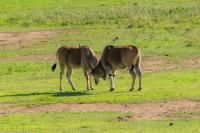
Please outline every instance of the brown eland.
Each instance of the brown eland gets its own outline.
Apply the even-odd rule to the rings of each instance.
[[[141,55],[139,49],[135,46],[130,45],[124,46],[115,46],[109,45],[104,48],[104,49],[100,60],[95,68],[95,69],[92,70],[92,74],[94,77],[95,83],[98,84],[99,80],[99,78],[103,78],[105,80],[107,75],[109,75],[110,83],[110,91],[114,91],[115,87],[114,86],[115,77],[117,68],[118,69],[121,69],[128,68],[129,71],[132,77],[132,84],[130,90],[131,91],[135,90],[134,89],[135,81],[137,75],[139,79],[139,87],[138,91],[140,91],[142,88],[142,80],[141,82],[142,75],[140,67],[141,57]]]
[[[65,46],[61,47],[57,50],[56,59],[58,60],[60,67],[60,89],[62,92],[62,79],[64,72],[65,68],[67,68],[67,72],[66,76],[70,85],[73,90],[76,90],[71,78],[73,69],[74,68],[82,67],[87,83],[87,90],[92,90],[93,88],[92,84],[91,73],[92,69],[94,69],[97,64],[97,59],[95,54],[91,48],[88,46],[84,45],[82,46]],[[57,63],[55,63],[52,67],[52,71],[54,71],[56,67]]]

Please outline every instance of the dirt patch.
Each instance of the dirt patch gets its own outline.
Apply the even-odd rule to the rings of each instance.
[[[155,72],[164,70],[168,70],[175,69],[179,67],[179,66],[180,65],[175,62],[169,59],[165,58],[158,57],[154,56],[156,57],[146,57],[142,58],[142,60],[141,67],[144,72]]]
[[[56,55],[29,55],[25,56],[20,56],[8,58],[0,58],[1,61],[9,61],[7,62],[16,61],[49,61],[53,62],[56,61]]]
[[[142,60],[142,62],[141,66],[143,71],[144,69],[144,72],[156,72],[166,70],[170,70],[184,68],[189,69],[200,68],[200,57],[191,57],[183,58],[175,60],[170,59],[166,58],[163,58],[155,56],[156,57],[144,57]]]
[[[39,41],[43,41],[47,40],[46,41],[51,38],[55,36],[56,32],[54,31],[33,31],[35,32],[21,33],[0,33],[0,49],[7,50],[11,50],[23,48],[24,46],[29,45],[35,42]]]
[[[188,58],[184,59],[181,60],[183,67],[190,68],[200,68],[200,57],[193,57],[191,58],[186,59]]]
[[[17,113],[38,113],[59,112],[94,112],[96,111],[101,112],[105,111],[118,112],[131,112],[134,114],[130,116],[120,117],[116,118],[120,121],[125,121],[130,119],[137,120],[156,120],[168,118],[173,119],[177,119],[194,118],[199,119],[200,117],[200,106],[200,102],[194,101],[169,101],[171,102],[155,103],[135,104],[107,104],[103,103],[91,104],[60,104],[48,105],[37,107],[13,107],[10,105],[1,105],[0,108],[0,115],[5,115]]]

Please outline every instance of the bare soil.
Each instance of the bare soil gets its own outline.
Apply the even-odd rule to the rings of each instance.
[[[145,57],[142,59],[142,63],[141,64],[142,70],[144,70],[144,72],[156,72],[166,70],[170,70],[184,68],[189,69],[200,68],[200,57],[190,57],[174,60],[166,58],[163,58],[155,56],[153,57]]]
[[[87,104],[60,104],[48,105],[36,107],[12,107],[12,105],[5,104],[1,104],[0,109],[0,116],[5,115],[19,113],[40,113],[59,112],[102,112],[106,111],[117,112],[132,112],[133,114],[128,116],[122,117],[118,117],[117,120],[122,121],[126,121],[131,119],[134,120],[149,120],[170,119],[174,120],[181,119],[200,119],[200,102],[196,101],[190,101],[184,100],[186,101],[172,101],[160,103],[155,103],[133,104],[109,104],[105,103]]]
[[[25,56],[21,56],[6,58],[0,58],[2,62],[3,61],[10,61],[8,62],[17,61],[51,61],[53,64],[56,60],[56,55],[27,55]]]
[[[51,31],[47,30],[49,31],[37,31],[25,33],[0,33],[0,48],[6,50],[11,50],[11,49],[13,50],[22,48],[27,45],[30,45],[35,42],[40,41],[44,41],[51,38],[55,37],[56,32],[55,31]]]

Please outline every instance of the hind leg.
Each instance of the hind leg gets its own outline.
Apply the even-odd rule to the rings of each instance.
[[[135,70],[131,70],[129,71],[132,77],[132,82],[131,89],[128,91],[133,91],[134,89],[136,77],[136,73]]]
[[[73,90],[77,90],[76,89],[71,79],[72,73],[72,69],[73,68],[69,67],[67,69],[67,75],[66,76],[70,85]]]
[[[60,65],[60,91],[62,91],[62,79],[64,72],[65,66],[64,65]]]
[[[137,65],[135,69],[136,72],[139,79],[139,86],[138,90],[139,92],[142,88],[142,73],[140,67],[140,65]]]

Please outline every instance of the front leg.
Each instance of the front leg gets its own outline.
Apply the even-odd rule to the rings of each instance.
[[[114,79],[112,74],[109,74],[110,84],[110,90],[111,92],[114,91],[115,87],[114,86],[114,81],[113,83]]]
[[[90,77],[88,72],[87,69],[83,69],[85,78],[86,78],[87,86],[87,90],[90,90],[91,86],[90,88]]]
[[[89,79],[91,90],[95,89],[94,88],[92,82],[92,74],[90,72],[89,77]]]
[[[116,72],[114,70],[110,69],[109,70],[108,69],[106,73],[109,75],[110,85],[110,90],[111,92],[115,90],[114,83],[114,79],[113,72]]]
[[[114,69],[112,73],[113,79],[113,85],[115,83],[116,71]]]

